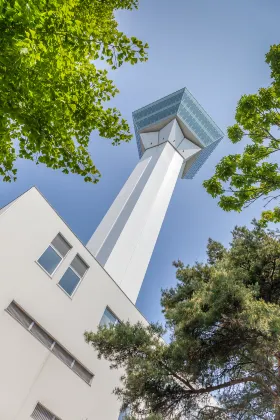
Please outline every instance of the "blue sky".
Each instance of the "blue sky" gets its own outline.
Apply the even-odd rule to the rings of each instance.
[[[117,16],[121,29],[129,35],[134,35],[149,43],[149,62],[134,66],[126,65],[110,74],[121,92],[111,104],[119,108],[132,127],[132,111],[185,86],[189,89],[225,133],[227,126],[233,123],[236,104],[242,94],[255,92],[258,88],[269,84],[269,69],[263,59],[270,45],[279,42],[280,0],[140,0],[139,10],[131,12],[119,12]],[[137,303],[139,308],[148,319],[154,321],[162,319],[160,304],[160,289],[176,284],[175,271],[170,263],[179,258],[185,263],[192,264],[197,260],[205,260],[205,249],[209,236],[227,245],[231,237],[230,232],[235,225],[249,225],[252,218],[260,215],[262,203],[257,203],[241,213],[224,213],[202,187],[203,180],[210,177],[216,164],[223,155],[239,152],[243,145],[233,146],[225,137],[193,181],[179,179]],[[0,184],[0,207],[35,184],[46,198],[84,243],[86,243],[138,161],[138,155],[135,140],[117,147],[111,146],[108,140],[101,139],[93,132],[90,148],[94,161],[102,173],[102,178],[98,185],[85,184],[79,176],[67,175],[24,161],[18,161],[19,177],[15,184]]]

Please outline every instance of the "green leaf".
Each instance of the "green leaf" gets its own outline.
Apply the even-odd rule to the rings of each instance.
[[[226,156],[217,164],[215,173],[209,180],[204,182],[204,186],[213,197],[220,197],[219,206],[227,211],[240,211],[249,206],[257,200],[262,199],[265,206],[279,202],[280,177],[279,172],[279,149],[280,140],[278,136],[278,132],[280,125],[280,45],[273,45],[265,58],[271,67],[272,83],[269,87],[259,89],[257,93],[242,95],[237,105],[236,114],[236,123],[228,128],[228,137],[234,144],[245,138],[246,142],[243,152],[239,154]],[[275,210],[267,210],[263,213],[262,220],[263,225],[269,221],[278,222],[278,211],[276,206]]]
[[[100,179],[100,174],[89,154],[88,146],[91,132],[96,130],[100,136],[111,139],[113,145],[131,140],[130,128],[117,110],[108,108],[107,102],[119,92],[108,76],[108,71],[98,69],[95,59],[100,58],[106,60],[113,69],[127,60],[134,64],[137,56],[147,57],[146,46],[134,36],[130,38],[118,30],[115,13],[119,9],[132,9],[137,7],[137,0],[110,0],[102,2],[102,8],[99,1],[86,2],[79,0],[40,2],[29,2],[27,8],[24,0],[16,0],[11,7],[0,8],[1,40],[0,75],[1,80],[0,95],[1,133],[6,133],[1,137],[0,150],[0,174],[4,181],[9,182],[16,179],[15,163],[18,157],[33,160],[38,164],[43,164],[51,168],[61,170],[64,174],[72,173],[80,175],[86,182],[96,183]],[[14,144],[19,138],[19,148],[15,151]]]

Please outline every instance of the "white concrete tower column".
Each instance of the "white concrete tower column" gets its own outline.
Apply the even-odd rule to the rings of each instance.
[[[147,126],[142,130],[136,130],[140,144],[142,155],[141,159],[135,168],[122,189],[86,246],[131,300],[135,303],[137,298],[163,222],[177,180],[180,174],[186,174],[187,164],[191,168],[196,159],[195,158],[205,147],[185,125],[180,123],[180,119],[176,115],[166,120],[161,120],[160,124]]]
[[[174,119],[159,131],[141,134],[141,138],[146,151],[90,240],[87,246],[100,263],[125,292],[134,303],[136,300],[141,286],[168,207],[174,188],[182,167],[184,160],[190,157],[202,149],[185,139],[176,119]]]

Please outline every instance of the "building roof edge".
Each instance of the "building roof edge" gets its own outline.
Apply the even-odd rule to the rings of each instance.
[[[33,190],[35,190],[38,194],[55,213],[77,239],[83,247],[92,257],[96,262],[108,276],[115,284],[122,293],[122,294],[126,296],[126,297],[148,324],[150,324],[150,323],[147,319],[126,294],[110,275],[99,262],[84,244],[71,228],[64,220],[57,211],[49,202],[36,185],[33,185],[33,186],[18,196],[18,197],[6,204],[6,206],[3,206],[2,209],[8,206],[7,210],[9,209],[10,205],[14,204],[18,201],[25,195],[29,193]],[[5,213],[7,211],[4,211],[0,216]]]

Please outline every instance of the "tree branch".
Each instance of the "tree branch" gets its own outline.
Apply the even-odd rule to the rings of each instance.
[[[262,386],[268,391],[275,397],[277,397],[277,393],[275,392],[269,387],[265,384],[263,383],[262,379],[255,376],[249,376],[243,378],[237,379],[233,379],[222,384],[209,386],[204,388],[199,388],[192,391],[187,391],[188,394],[200,394],[211,393],[211,392],[230,387],[236,385],[249,382],[253,382],[258,384]]]
[[[158,360],[157,362],[171,375],[177,379],[177,380],[181,382],[191,390],[193,391],[197,391],[196,390],[190,383],[190,382],[173,371],[162,361]]]

